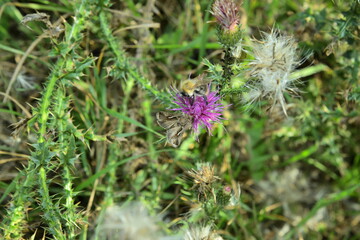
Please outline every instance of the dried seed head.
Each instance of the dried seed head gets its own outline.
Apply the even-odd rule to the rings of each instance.
[[[188,175],[193,178],[193,185],[199,192],[199,194],[207,196],[206,195],[206,193],[211,192],[213,183],[214,183],[221,178],[215,176],[215,167],[208,163],[203,163],[205,164],[198,164],[197,169],[198,170],[191,169],[190,171],[186,171]]]

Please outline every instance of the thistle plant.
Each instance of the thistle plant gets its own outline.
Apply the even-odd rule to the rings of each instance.
[[[164,114],[157,114],[157,120],[160,126],[166,129],[167,140],[173,147],[178,147],[181,142],[184,132],[190,128],[190,124],[185,124],[177,123],[182,116],[186,116],[192,124],[192,128],[197,140],[199,133],[200,126],[205,126],[210,134],[213,122],[221,122],[221,112],[224,107],[219,101],[227,95],[240,94],[245,93],[243,103],[250,105],[262,97],[271,101],[272,109],[279,103],[287,117],[284,93],[285,91],[294,93],[298,90],[294,87],[294,82],[299,78],[293,76],[292,73],[301,63],[298,57],[298,53],[295,40],[293,38],[282,35],[276,30],[272,30],[271,34],[265,34],[265,39],[261,42],[255,44],[248,50],[243,50],[243,33],[241,29],[238,6],[232,0],[217,0],[213,3],[211,12],[216,19],[217,25],[217,37],[224,50],[223,66],[214,65],[208,60],[204,58],[204,63],[209,69],[209,77],[217,86],[218,91],[220,95],[211,91],[211,85],[208,86],[208,91],[206,96],[191,96],[184,95],[176,90],[173,103],[177,105],[172,111],[178,111],[182,113],[175,116],[171,116],[166,120]],[[240,87],[232,88],[233,76],[245,75],[246,71],[251,79],[246,84],[240,83]],[[242,63],[236,60],[241,57],[242,52],[252,55],[253,60]]]
[[[327,11],[296,13],[297,4],[293,4],[277,23],[283,31],[274,28],[253,39],[246,33],[257,36],[257,26],[261,26],[257,9],[270,9],[261,13],[273,21],[276,3],[241,4],[239,0],[189,1],[174,8],[163,6],[156,1],[96,1],[90,0],[56,1],[49,4],[44,0],[38,0],[33,3],[16,4],[4,3],[0,9],[1,36],[0,53],[0,86],[7,90],[0,93],[5,99],[0,108],[0,170],[11,174],[0,174],[0,204],[6,206],[0,213],[0,239],[91,239],[95,240],[108,239],[208,240],[266,238],[293,239],[298,230],[304,238],[331,238],[333,233],[327,233],[332,226],[343,226],[342,231],[334,230],[341,238],[358,234],[356,229],[347,226],[342,222],[357,222],[356,215],[344,214],[357,207],[359,166],[357,140],[359,86],[359,52],[357,48],[360,4],[356,0],[349,9],[334,14]],[[295,189],[296,184],[290,184],[296,193],[306,187],[308,195],[317,191],[316,197],[287,204],[288,191],[283,191],[285,184],[278,184],[276,191],[267,190],[262,177],[266,176],[281,183],[295,178],[301,166],[305,169],[303,178],[312,181],[301,181],[301,189]],[[324,49],[327,58],[315,60],[325,63],[298,70],[305,59],[300,57],[300,47],[290,32],[309,31],[301,27],[309,27],[316,37],[300,36],[306,47],[312,46],[319,56]],[[271,119],[237,109],[238,105],[251,107],[259,102],[270,105]],[[275,122],[274,113],[284,116],[298,114],[276,131],[267,128]],[[184,80],[190,72],[204,77],[201,88],[191,78],[177,90],[172,81]],[[296,111],[289,112],[291,97],[303,93],[303,101],[294,101]],[[300,88],[300,78],[325,70],[329,70],[310,79]],[[10,123],[15,129],[16,141],[5,137]],[[164,148],[156,139],[165,137],[173,148]],[[303,213],[294,218],[292,208],[300,205]],[[283,174],[295,161],[298,165],[288,174]],[[288,13],[293,15],[289,22],[283,23]],[[282,193],[280,204],[274,193]],[[347,198],[346,203],[328,206]],[[317,182],[326,179],[326,188]],[[317,219],[319,209],[326,214]],[[315,26],[308,26],[308,21],[315,21]],[[191,137],[183,142],[189,132],[195,139]],[[242,194],[239,181],[245,185]],[[302,230],[311,222],[308,232]],[[205,41],[212,41],[215,36],[219,44]],[[338,84],[333,90],[331,80]],[[293,25],[295,19],[304,21]],[[320,224],[312,223],[321,218]],[[57,18],[60,24],[51,22]],[[44,9],[47,13],[35,12]],[[20,27],[13,30],[17,22]],[[334,16],[330,21],[327,14]],[[248,18],[251,28],[245,22]]]

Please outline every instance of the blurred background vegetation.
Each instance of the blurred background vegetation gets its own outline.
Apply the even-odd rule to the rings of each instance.
[[[288,98],[288,119],[281,112],[269,114],[264,103],[249,111],[243,108],[240,96],[233,96],[225,101],[231,105],[225,112],[224,128],[220,125],[215,128],[212,137],[204,132],[197,143],[190,134],[177,150],[163,144],[164,131],[155,123],[154,114],[169,107],[166,89],[180,81],[207,71],[203,57],[214,63],[221,63],[222,50],[216,39],[214,19],[210,13],[212,1],[202,0],[48,1],[44,0],[22,1],[5,1],[0,4],[0,200],[1,236],[10,239],[30,238],[39,239],[45,234],[48,238],[67,239],[86,239],[96,235],[95,223],[107,206],[135,200],[145,203],[154,215],[163,211],[166,221],[164,228],[176,233],[184,216],[192,206],[181,196],[184,192],[180,179],[199,162],[212,163],[223,183],[232,186],[241,185],[241,207],[219,214],[215,227],[224,239],[359,239],[360,205],[360,118],[359,113],[360,17],[360,2],[353,0],[305,0],[243,1],[239,9],[245,44],[249,44],[252,37],[259,38],[261,31],[270,32],[273,26],[296,38],[303,53],[311,56],[300,68],[318,67],[314,74],[301,79],[299,98]],[[44,21],[33,21],[22,24],[23,16],[38,12],[47,13],[51,26]]]

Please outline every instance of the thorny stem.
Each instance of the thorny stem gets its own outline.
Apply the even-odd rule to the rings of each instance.
[[[69,34],[67,37],[66,42],[67,43],[66,48],[63,52],[62,56],[57,62],[54,68],[50,77],[44,94],[42,100],[39,114],[40,118],[39,121],[41,125],[39,133],[39,138],[38,142],[44,142],[45,140],[44,135],[45,137],[46,129],[47,125],[46,125],[49,115],[48,109],[50,105],[53,92],[55,88],[56,83],[61,77],[60,73],[64,71],[65,60],[64,56],[73,51],[74,44],[79,40],[81,32],[85,26],[84,22],[90,12],[86,9],[90,4],[87,0],[82,0],[80,5],[76,12],[76,17],[75,15],[74,21]]]
[[[50,114],[48,110],[51,103],[51,97],[52,99],[54,88],[55,90],[56,83],[59,78],[58,74],[61,70],[64,64],[65,60],[66,59],[60,58],[57,63],[50,77],[46,87],[45,93],[43,96],[42,101],[40,105],[40,109],[39,114],[40,118],[39,121],[40,125],[39,136],[38,142],[41,143],[45,141],[45,136],[47,128],[47,122]]]
[[[41,197],[42,207],[45,211],[46,209],[45,215],[45,219],[46,219],[49,226],[49,230],[54,237],[55,239],[64,240],[65,240],[65,237],[62,231],[61,226],[60,218],[55,210],[56,208],[52,201],[50,197],[47,180],[46,171],[44,167],[40,167],[39,172],[39,186]]]
[[[58,139],[60,152],[59,157],[60,163],[63,167],[63,174],[62,178],[64,183],[64,194],[65,202],[64,206],[65,208],[64,214],[67,236],[69,239],[73,239],[76,235],[75,232],[76,228],[76,224],[74,222],[78,217],[75,211],[74,196],[72,179],[71,168],[74,167],[72,163],[76,157],[76,146],[73,135],[71,134],[71,130],[67,131],[68,124],[71,121],[69,117],[67,112],[69,108],[68,104],[69,100],[65,95],[64,91],[60,86],[57,90],[57,94],[56,99],[60,99],[57,104],[55,110],[56,120],[58,127]]]
[[[220,81],[219,88],[219,92],[222,92],[223,89],[228,89],[231,81],[231,78],[233,74],[231,67],[234,62],[234,59],[229,48],[228,48],[224,50],[225,56],[224,54],[223,65],[223,79],[221,83]]]

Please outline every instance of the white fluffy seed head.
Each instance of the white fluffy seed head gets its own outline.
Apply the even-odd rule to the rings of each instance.
[[[156,240],[160,239],[160,234],[158,224],[157,226],[158,219],[150,216],[146,208],[142,204],[138,202],[134,202],[126,206],[118,207],[120,206],[111,206],[106,209],[105,215],[103,220],[100,224],[100,235],[101,239],[114,240],[136,240],[140,239],[145,240]]]
[[[188,229],[186,231],[184,236],[184,240],[198,240],[202,239],[211,240],[223,240],[223,238],[219,235],[218,234],[213,232],[212,229],[211,225],[206,225],[202,226],[192,226]]]
[[[252,104],[261,97],[262,93],[262,90],[260,88],[254,87],[253,87],[249,85],[250,90],[244,94],[242,102],[250,105]]]
[[[263,33],[263,40],[259,41],[254,41],[253,49],[253,53],[254,59],[250,64],[252,66],[251,75],[256,76],[264,70],[275,72],[290,72],[294,70],[300,63],[298,56],[298,51],[297,44],[294,38],[290,36],[281,35],[278,30],[272,30],[271,33]]]
[[[263,71],[259,76],[260,81],[260,85],[265,94],[269,94],[281,91],[281,92],[286,91],[287,87],[290,87],[293,82],[296,79],[291,79],[288,72],[283,72],[279,71],[275,72],[267,71]]]
[[[256,100],[263,97],[272,100],[273,107],[279,103],[287,116],[285,103],[284,92],[290,90],[293,92],[297,89],[293,87],[296,79],[291,77],[291,73],[301,64],[302,60],[299,60],[297,44],[294,38],[290,36],[281,35],[278,30],[272,30],[271,33],[263,33],[264,38],[260,41],[254,41],[253,52],[254,59],[250,63],[250,76],[256,79],[247,85],[251,89],[244,98],[244,102],[251,104]]]

